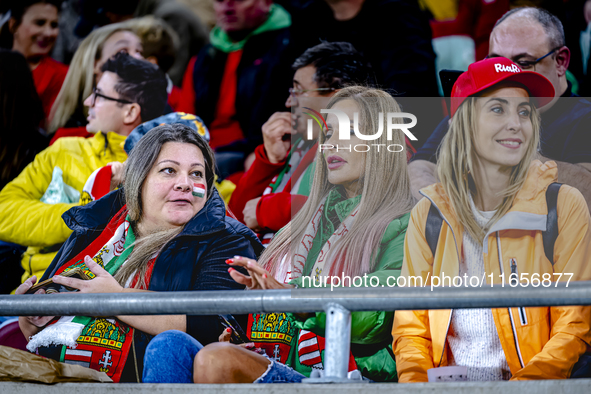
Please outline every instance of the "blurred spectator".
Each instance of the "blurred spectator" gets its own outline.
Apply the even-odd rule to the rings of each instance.
[[[179,46],[179,40],[178,36],[167,23],[160,19],[148,15],[144,17],[133,19],[128,22],[142,41],[143,49],[143,55],[145,59],[159,67],[163,72],[168,73],[175,61],[177,50]],[[168,78],[169,84],[167,90],[169,94],[169,98],[168,103],[174,111],[178,108],[181,97],[181,90],[173,84],[171,79]]]
[[[53,59],[54,59],[65,64],[70,64],[74,54],[84,37],[80,37],[73,33],[80,18],[81,8],[81,0],[65,0],[62,4],[61,11],[59,17],[59,25],[60,33],[57,38],[51,55]]]
[[[128,134],[138,125],[161,115],[166,103],[166,80],[163,73],[151,64],[124,54],[117,54],[113,59],[109,59],[102,67],[103,73],[93,93],[88,96],[84,103],[90,107],[88,130],[97,134],[92,138],[63,138],[36,156],[33,162],[0,192],[0,240],[30,247],[23,255],[22,264],[25,271],[23,281],[33,275],[39,277],[51,262],[62,244],[72,232],[63,222],[61,215],[72,207],[86,202],[81,193],[86,180],[96,169],[112,162],[123,162],[128,158],[122,146]]]
[[[26,61],[20,53],[0,48],[0,129],[0,190],[10,181],[16,177],[24,168],[29,163],[34,159],[35,155],[47,147],[49,140],[40,133],[39,126],[44,117],[41,101],[35,89],[33,78]]]
[[[374,67],[378,81],[384,88],[391,89],[391,93],[400,95],[417,97],[438,95],[435,68],[435,55],[431,43],[432,36],[427,16],[418,6],[416,0],[357,0],[353,1],[337,0],[308,1],[304,5],[293,10],[293,39],[300,54],[307,48],[318,44],[319,40],[351,42],[357,50],[361,52]]]
[[[578,94],[588,97],[591,96],[591,69],[589,60],[591,51],[591,0],[571,0],[566,3],[566,17],[564,23],[565,28],[566,44],[571,51],[571,61],[569,67],[569,71],[573,73],[579,84]]]
[[[0,190],[13,179],[34,159],[35,155],[48,146],[48,139],[40,133],[39,124],[44,120],[44,115],[41,101],[36,91],[32,75],[25,59],[20,53],[0,48]],[[19,245],[0,241],[0,269],[3,273],[0,279],[0,294],[8,294],[20,284],[21,277],[24,271],[20,265],[20,256],[26,249]]]
[[[306,128],[306,124],[300,109],[293,112],[275,112],[262,127],[264,143],[255,149],[255,161],[240,180],[230,200],[229,208],[236,217],[250,228],[261,233],[264,243],[268,242],[275,232],[286,225],[307,199],[311,174],[306,171],[314,159],[317,148],[316,139],[310,140],[303,138]],[[309,107],[319,111],[318,105],[329,101],[314,100],[309,98],[321,97],[328,98],[347,85],[375,85],[375,78],[371,67],[350,43],[339,42],[331,43],[326,42],[315,46],[305,51],[294,63],[292,67],[295,72],[292,88],[285,104],[287,109]],[[302,180],[308,176],[307,182]]]
[[[55,61],[48,56],[52,49],[59,32],[58,23],[58,13],[61,0],[16,0],[11,2],[5,15],[5,22],[0,33],[0,46],[20,52],[25,58],[31,70],[37,91],[42,102],[45,118],[49,117],[51,108],[61,87],[68,70],[67,66]]]
[[[175,0],[69,0],[64,6],[64,10],[71,19],[67,20],[60,18],[60,22],[68,26],[68,31],[64,33],[69,38],[60,39],[60,49],[63,53],[55,56],[65,59],[71,58],[80,37],[84,37],[98,27],[121,22],[137,17],[150,15],[163,20],[175,31],[179,38],[179,45],[176,51],[175,61],[168,72],[174,84],[180,86],[183,74],[191,57],[197,54],[202,47],[207,43],[207,37],[208,29],[190,7]],[[77,1],[78,5],[72,4]]]
[[[535,71],[543,75],[552,82],[556,95],[550,103],[540,109],[542,119],[540,155],[541,161],[554,160],[558,166],[558,182],[568,184],[579,189],[591,207],[591,148],[588,137],[591,120],[591,102],[584,99],[577,99],[571,90],[566,74],[570,58],[570,51],[565,45],[565,38],[562,23],[553,15],[542,9],[527,7],[510,10],[496,24],[490,38],[490,48],[489,57],[503,56],[512,60],[523,69]],[[436,152],[448,128],[448,118],[445,118],[414,157],[409,167],[411,174],[411,187],[416,198],[420,198],[418,190],[439,181],[435,175]]]
[[[476,0],[459,0],[457,16],[453,20],[432,21],[431,26],[433,33],[433,38],[437,38],[451,36],[467,36],[473,38],[475,49],[475,56],[474,60],[482,60],[487,56],[489,47],[489,38],[496,21],[508,11],[510,7],[510,0],[492,0],[488,1]]]
[[[58,138],[65,136],[90,136],[86,131],[87,114],[84,109],[83,100],[91,94],[93,88],[100,77],[101,67],[107,59],[119,52],[125,52],[134,57],[141,59],[143,49],[139,37],[133,32],[131,27],[124,24],[112,24],[95,30],[84,40],[76,52],[61,90],[52,109],[52,120],[49,127],[49,133],[55,133],[52,139],[52,143]]]
[[[150,62],[158,66],[165,74],[169,71],[175,60],[175,52],[179,45],[179,40],[178,36],[167,23],[160,19],[150,16],[135,19],[129,22],[133,26],[136,33],[142,42],[143,50],[143,57]]]
[[[175,62],[167,72],[175,85],[180,86],[183,75],[191,58],[197,54],[208,42],[207,34],[208,30],[199,17],[187,6],[174,0],[140,0],[134,15],[136,17],[151,15],[164,21],[176,32],[179,38],[179,46],[176,52]]]
[[[215,26],[216,22],[215,14],[213,8],[213,2],[210,0],[176,0],[180,3],[185,5],[191,9],[195,15],[197,15],[200,19],[205,25],[208,31],[212,29]]]
[[[418,3],[421,9],[425,10],[431,14],[431,18],[437,21],[452,20],[457,16],[458,12],[458,4],[461,0],[418,0]]]
[[[194,113],[203,119],[211,134],[210,146],[216,150],[216,160],[221,177],[243,170],[245,158],[262,142],[261,127],[272,113],[282,109],[282,103],[292,73],[289,67],[291,53],[287,50],[289,42],[289,29],[291,18],[284,8],[267,0],[248,0],[242,1],[224,0],[214,2],[217,24],[210,34],[211,43],[200,51],[199,55],[191,60],[183,80],[183,97],[179,111]]]

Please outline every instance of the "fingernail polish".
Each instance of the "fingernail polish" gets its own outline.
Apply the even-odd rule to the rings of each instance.
[[[229,268],[228,271],[228,272],[232,272],[234,269],[233,268]]]
[[[226,328],[226,330],[225,331],[229,333],[233,332],[232,331],[232,329],[230,328]]]
[[[226,264],[230,264],[233,263],[233,259],[229,259],[225,260]]]
[[[263,274],[263,278],[267,279],[265,278],[267,278],[267,274]]]

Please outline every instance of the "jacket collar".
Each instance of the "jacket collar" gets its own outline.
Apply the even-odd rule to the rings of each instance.
[[[545,193],[548,186],[557,180],[557,164],[553,161],[542,163],[538,160],[534,160],[529,169],[526,180],[522,188],[517,194],[510,210],[491,227],[483,240],[484,253],[488,253],[488,236],[495,232],[505,230],[535,230],[546,231],[547,207]],[[456,234],[461,234],[460,229],[463,229],[457,219],[450,201],[442,185],[438,183],[421,190],[421,194],[427,197],[439,210]]]
[[[123,136],[111,131],[106,133],[102,132],[97,132],[91,140],[91,144],[93,151],[98,153],[100,157],[101,156],[106,156],[107,152],[110,150],[113,156],[120,156],[127,157],[123,147],[127,136]]]
[[[68,227],[76,232],[91,230],[102,231],[106,226],[114,215],[121,209],[125,202],[123,189],[118,189],[108,194],[102,198],[85,205],[72,208],[62,215],[63,220]],[[187,224],[180,235],[191,234],[212,233],[220,230],[225,227],[225,206],[223,201],[214,187],[213,193],[204,206]]]

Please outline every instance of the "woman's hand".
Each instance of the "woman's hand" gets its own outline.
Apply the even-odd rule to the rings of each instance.
[[[113,162],[106,164],[111,167],[111,172],[110,191],[112,191],[116,189],[123,181],[124,169],[125,171],[124,163],[118,162]]]
[[[231,343],[231,339],[232,329],[228,327],[228,328],[224,329],[224,330],[217,340],[220,342],[224,342]],[[251,342],[247,343],[241,343],[236,345],[252,351],[253,351],[259,354],[264,354],[264,350],[260,348],[256,348],[254,343]]]
[[[53,282],[66,286],[78,289],[82,293],[110,293],[123,292],[123,287],[115,280],[116,279],[87,255],[84,260],[85,263],[89,270],[97,276],[91,280],[83,280],[57,275],[52,278]]]
[[[293,286],[279,282],[269,273],[264,269],[258,265],[256,261],[254,260],[239,256],[236,256],[232,259],[226,260],[226,263],[234,267],[237,266],[245,268],[248,272],[249,276],[244,275],[233,268],[228,269],[230,276],[238,283],[245,285],[249,290],[268,289],[291,289]]]
[[[55,316],[21,316],[19,320],[24,319],[30,324],[38,328],[42,328],[48,323],[53,320]],[[33,276],[28,279],[16,289],[15,294],[25,294],[37,281],[37,276]],[[44,294],[46,293],[44,289],[39,289],[33,294]]]

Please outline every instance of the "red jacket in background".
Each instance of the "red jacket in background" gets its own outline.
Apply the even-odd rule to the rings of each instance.
[[[48,56],[46,56],[41,61],[36,68],[32,70],[32,74],[37,92],[42,102],[44,113],[47,120],[51,112],[51,108],[60,90],[68,71],[68,66],[54,60]]]
[[[299,210],[307,200],[306,196],[291,194],[292,180],[300,177],[309,165],[311,161],[308,154],[312,151],[312,160],[316,149],[316,145],[310,149],[293,173],[284,190],[264,195],[265,190],[286,165],[286,160],[275,164],[270,162],[263,145],[259,145],[255,150],[255,159],[248,171],[244,174],[233,193],[229,203],[229,209],[239,221],[244,222],[243,211],[247,202],[256,198],[261,197],[257,205],[256,216],[260,227],[276,231],[283,227],[291,220],[292,212],[292,203],[294,211]]]

